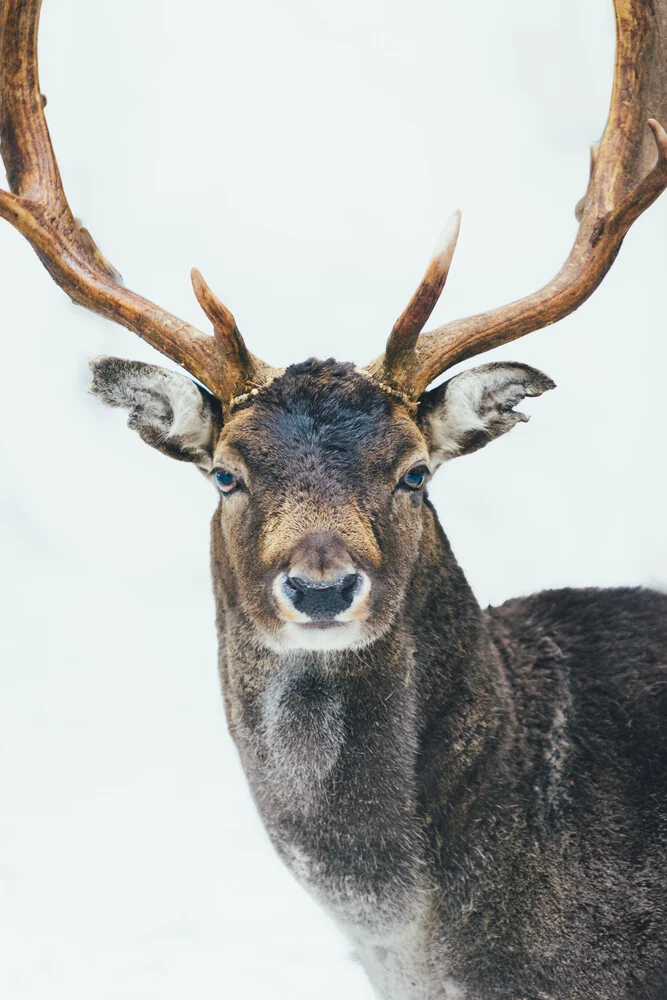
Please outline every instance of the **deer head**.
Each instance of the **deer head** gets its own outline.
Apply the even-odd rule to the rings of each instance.
[[[273,648],[339,648],[364,644],[384,634],[406,592],[421,545],[425,486],[441,462],[479,448],[526,418],[514,408],[524,398],[554,387],[546,375],[520,364],[490,364],[464,372],[430,391],[429,384],[455,364],[564,318],[587,298],[607,273],[631,224],[667,185],[667,135],[656,117],[665,117],[665,60],[655,56],[667,37],[665,14],[640,0],[616,0],[618,48],[611,108],[603,139],[592,156],[588,192],[578,207],[579,231],[568,259],[549,285],[518,302],[423,333],[424,327],[445,284],[461,221],[454,215],[415,294],[391,331],[384,354],[365,368],[311,360],[282,372],[249,353],[234,319],[195,270],[192,275],[195,294],[213,328],[213,336],[195,329],[124,287],[119,276],[74,217],[66,199],[47,128],[37,71],[37,34],[40,0],[4,0],[0,14],[0,135],[10,192],[0,192],[0,211],[29,241],[54,279],[74,301],[131,329],[193,377],[115,358],[95,361],[93,390],[107,403],[129,409],[131,426],[149,443],[173,457],[195,463],[220,489],[217,556],[227,605],[239,608],[260,640]]]

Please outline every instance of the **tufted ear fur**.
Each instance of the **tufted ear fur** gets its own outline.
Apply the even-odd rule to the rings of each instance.
[[[527,396],[537,396],[555,387],[555,383],[543,373],[527,365],[501,362],[482,365],[459,374],[435,389],[425,393],[420,400],[419,415],[420,426],[429,444],[434,468],[449,459],[477,450],[513,428],[516,423],[529,420],[529,416],[513,409]]]
[[[177,373],[149,364],[110,357],[100,357],[89,363],[94,377],[90,390],[110,406],[129,409],[128,426],[137,431],[144,441],[165,454],[178,460],[194,462],[201,470],[208,473],[212,467],[212,456],[222,425],[220,403],[204,389],[188,378]]]

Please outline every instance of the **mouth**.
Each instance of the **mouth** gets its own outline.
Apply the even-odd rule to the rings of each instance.
[[[343,651],[366,643],[364,629],[360,621],[338,621],[329,619],[309,622],[288,622],[283,624],[278,638],[273,647],[279,652],[294,650],[321,652]]]
[[[347,622],[328,620],[300,623],[296,623],[301,629],[315,631],[322,631],[335,629],[346,626]]]

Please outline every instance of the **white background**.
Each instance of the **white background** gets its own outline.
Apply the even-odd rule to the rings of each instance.
[[[366,362],[376,355],[420,278],[441,227],[452,208],[463,208],[463,232],[436,323],[503,303],[537,288],[557,271],[575,236],[574,206],[586,187],[589,145],[603,130],[611,81],[613,28],[610,0],[437,0],[243,1],[117,0],[112,4],[45,0],[41,36],[41,76],[50,125],[71,205],[131,286],[189,321],[204,323],[189,286],[188,269],[196,264],[234,313],[252,350],[276,365],[316,355]],[[158,361],[136,337],[69,304],[19,235],[0,226],[2,354],[2,596],[0,734],[0,994],[8,1000],[212,1000],[216,998],[370,998],[370,989],[343,939],[275,859],[253,809],[225,723],[218,689],[207,549],[214,493],[196,471],[153,452],[124,427],[124,418],[87,395],[87,358],[102,353]],[[559,389],[528,405],[534,419],[491,447],[442,469],[432,492],[456,552],[482,604],[554,585],[667,584],[664,375],[667,358],[664,312],[667,198],[636,223],[604,285],[574,317],[492,355],[532,363],[555,378]]]

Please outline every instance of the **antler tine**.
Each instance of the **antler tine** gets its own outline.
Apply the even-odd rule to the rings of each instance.
[[[571,313],[589,297],[608,272],[632,223],[667,187],[667,135],[657,119],[667,122],[667,0],[615,0],[617,43],[614,81],[610,110],[602,142],[591,158],[591,176],[586,196],[577,207],[581,222],[572,251],[557,276],[540,290],[520,300],[470,318],[458,320],[423,334],[416,343],[408,384],[400,387],[416,400],[435,377],[457,363],[556,322]],[[383,380],[387,375],[387,358],[383,355],[366,368],[372,377]]]
[[[417,341],[441,294],[446,282],[459,235],[461,214],[457,209],[451,216],[441,234],[426,272],[421,282],[404,311],[395,323],[388,340],[385,352],[385,376],[387,381],[400,386],[408,376],[411,360]]]
[[[229,388],[240,375],[229,362],[224,365],[215,339],[205,334],[126,288],[120,282],[118,274],[99,251],[88,232],[77,224],[66,199],[46,122],[38,75],[37,36],[41,0],[0,0],[0,127],[1,149],[11,192],[0,191],[0,214],[26,237],[57,284],[77,303],[132,330],[163,354],[183,367],[216,395],[229,395]]]
[[[224,354],[236,368],[244,374],[246,382],[250,379],[253,366],[251,358],[232,314],[214,294],[198,270],[194,267],[191,271],[191,279],[195,295],[199,304],[213,325],[215,337]]]
[[[238,390],[241,385],[246,393],[271,381],[278,371],[256,357],[249,352],[239,331],[234,317],[224,304],[216,297],[198,270],[194,267],[190,272],[193,289],[198,302],[213,326],[215,337],[221,352],[224,364],[224,370],[233,373],[233,378],[228,380],[226,395],[219,396],[225,404]]]

